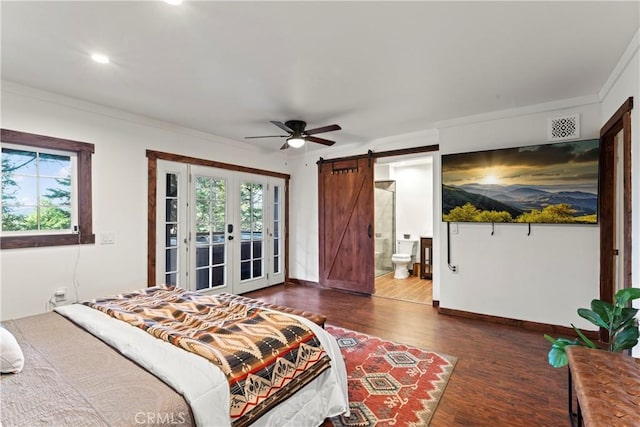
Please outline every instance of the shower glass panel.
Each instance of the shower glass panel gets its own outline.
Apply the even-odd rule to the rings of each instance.
[[[391,258],[394,252],[395,244],[395,181],[376,181],[374,190],[375,228],[375,276],[377,277],[388,273],[394,270]]]

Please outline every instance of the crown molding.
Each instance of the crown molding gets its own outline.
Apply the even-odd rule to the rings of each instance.
[[[599,100],[603,101],[619,78],[626,69],[629,64],[640,48],[640,29],[638,29],[622,56],[614,68],[609,77],[599,92]]]
[[[238,149],[263,154],[274,154],[273,152],[245,143],[247,142],[233,140],[171,123],[143,116],[123,110],[118,109],[52,92],[20,84],[12,81],[2,80],[1,91],[24,97],[97,115],[166,131],[210,142],[221,144]],[[279,152],[277,155],[282,156]]]
[[[571,108],[592,104],[598,104],[600,100],[597,94],[592,94],[578,97],[551,101],[549,102],[503,110],[499,110],[491,112],[435,122],[431,126],[438,129],[459,126],[516,117],[521,116]]]

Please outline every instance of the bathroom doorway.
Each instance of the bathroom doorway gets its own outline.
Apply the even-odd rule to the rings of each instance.
[[[409,301],[431,305],[433,301],[432,280],[421,273],[421,262],[424,255],[420,253],[420,239],[433,238],[433,201],[434,197],[433,158],[432,154],[417,153],[404,156],[384,157],[376,159],[374,170],[375,270],[375,296]],[[410,252],[411,259],[405,267],[409,272],[408,277],[401,279],[395,278],[397,266],[392,262],[393,255],[398,252],[398,240],[404,241],[402,252]]]

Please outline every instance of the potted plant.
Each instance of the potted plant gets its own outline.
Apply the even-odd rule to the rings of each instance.
[[[633,348],[638,343],[639,335],[638,320],[635,316],[639,310],[631,307],[627,307],[629,302],[640,297],[640,288],[626,288],[619,291],[614,295],[613,304],[597,299],[592,300],[591,309],[581,308],[577,310],[579,315],[593,324],[607,330],[609,335],[608,351],[615,352]],[[572,324],[573,329],[579,337],[572,340],[565,338],[554,338],[546,334],[544,336],[552,345],[548,355],[548,363],[554,367],[561,367],[567,365],[568,361],[565,348],[572,345],[578,345],[593,348],[599,348],[585,336],[583,332]]]

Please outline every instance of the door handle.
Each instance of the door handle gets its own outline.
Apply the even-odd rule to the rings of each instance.
[[[367,233],[369,238],[373,237],[372,236],[372,226],[370,223],[368,226]]]
[[[232,233],[233,231],[233,224],[228,224],[227,227],[228,233]]]
[[[228,236],[228,240],[230,240],[230,241],[234,239],[234,236],[230,235]]]

